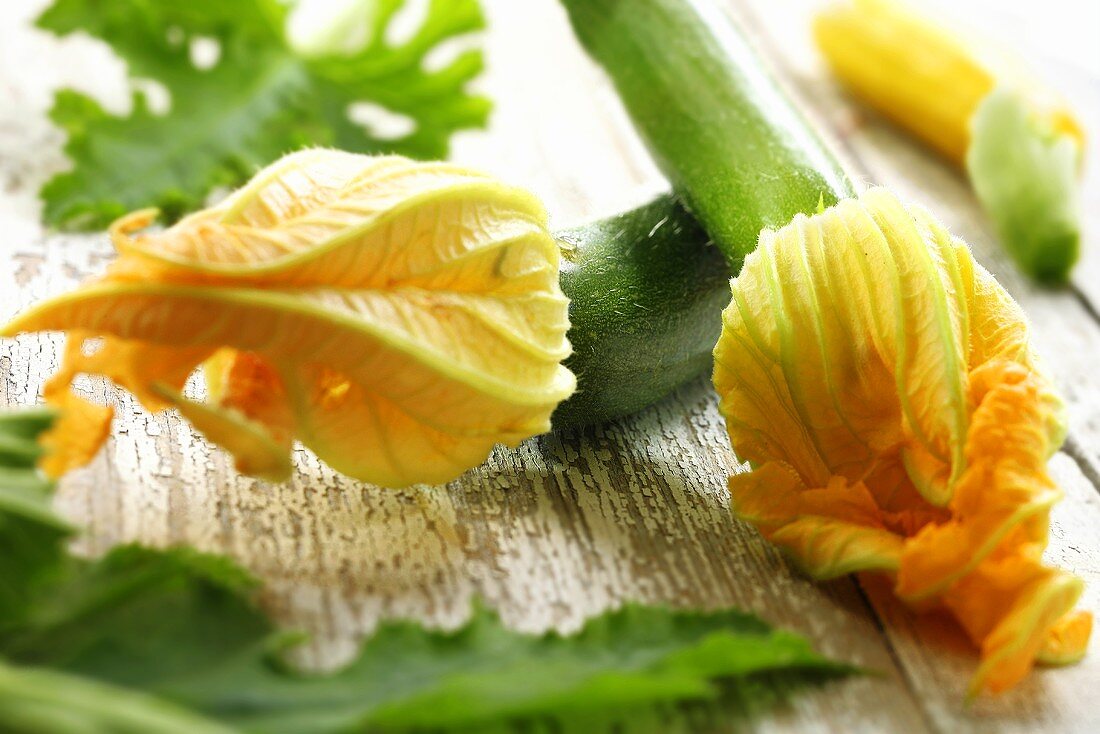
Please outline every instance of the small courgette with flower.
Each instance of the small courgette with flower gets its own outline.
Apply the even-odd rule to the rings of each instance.
[[[979,38],[958,36],[921,13],[916,6],[893,0],[843,0],[827,7],[815,18],[814,35],[821,50],[840,80],[862,99],[965,170],[1007,250],[1023,271],[1042,282],[1065,282],[1080,252],[1078,175],[1083,159],[1085,136],[1080,120],[1059,96],[1021,70],[1018,62]]]
[[[47,398],[65,410],[49,438],[54,474],[88,460],[105,436],[109,415],[70,393],[77,372],[105,373],[153,408],[175,406],[207,435],[233,452],[244,471],[276,479],[286,477],[294,437],[347,474],[389,485],[446,480],[481,461],[495,443],[511,444],[549,429],[551,414],[577,422],[595,421],[641,407],[706,367],[719,329],[714,376],[733,447],[754,469],[730,478],[733,509],[817,577],[867,570],[893,578],[899,597],[918,608],[943,607],[957,618],[984,655],[972,689],[1002,690],[1021,679],[1035,662],[1071,662],[1084,652],[1092,617],[1072,609],[1082,587],[1078,578],[1041,564],[1051,505],[1060,495],[1044,466],[1064,435],[1060,405],[1029,347],[1026,321],[1011,299],[932,216],[878,188],[862,194],[769,76],[734,24],[704,0],[564,0],[582,44],[609,72],[642,136],[701,228],[669,199],[561,237],[568,263],[559,271],[559,247],[546,228],[546,213],[532,195],[462,168],[323,151],[297,153],[267,168],[225,202],[160,232],[143,232],[153,215],[139,211],[111,228],[120,256],[102,278],[20,315],[5,331],[64,330],[71,334],[63,368],[46,388]],[[735,273],[732,301],[719,319],[715,287],[730,295],[708,237]],[[206,402],[183,395],[184,381],[201,363],[209,389]]]
[[[1051,507],[1062,495],[1045,468],[1066,435],[1061,403],[1031,348],[1025,316],[1011,298],[934,216],[880,188],[861,193],[771,82],[736,27],[707,0],[564,0],[579,40],[611,76],[639,132],[677,191],[731,261],[748,253],[733,285],[715,354],[714,381],[732,445],[751,470],[730,477],[731,508],[816,579],[867,571],[891,578],[899,598],[916,610],[943,609],[955,617],[981,652],[982,661],[971,683],[971,693],[1004,690],[1021,680],[1036,662],[1064,665],[1083,656],[1091,630],[1091,614],[1072,609],[1084,588],[1080,578],[1042,564]],[[745,216],[745,185],[765,186],[777,208],[758,234]]]

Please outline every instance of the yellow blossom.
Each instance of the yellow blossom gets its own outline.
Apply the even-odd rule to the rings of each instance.
[[[971,690],[1002,690],[1021,680],[1036,661],[1069,662],[1083,655],[1092,617],[1071,609],[1083,589],[1080,579],[1040,562],[1048,537],[1049,509],[1062,496],[1045,467],[1065,436],[1062,407],[1029,344],[1027,323],[1017,304],[972,257],[967,247],[920,207],[904,205],[886,190],[874,189],[812,217],[800,216],[778,232],[767,231],[735,280],[716,352],[715,381],[732,446],[753,470],[729,478],[733,512],[753,524],[813,577],[826,578],[857,571],[877,572],[894,578],[896,595],[916,609],[943,608],[952,614],[982,652]]]
[[[309,149],[271,164],[219,205],[192,215],[163,231],[139,233],[152,222],[156,212],[139,211],[116,222],[110,231],[120,256],[105,273],[72,292],[33,307],[5,327],[4,334],[48,330],[69,332],[63,367],[44,389],[48,401],[63,408],[62,418],[46,439],[52,451],[46,467],[54,475],[88,461],[106,437],[111,411],[85,403],[69,389],[79,373],[102,374],[130,391],[150,410],[176,407],[201,431],[235,455],[239,470],[277,481],[289,475],[291,441],[298,439],[333,467],[349,475],[388,486],[447,481],[480,462],[497,442],[511,445],[548,430],[551,411],[574,390],[574,376],[560,363],[569,354],[567,302],[558,285],[559,249],[547,230],[546,211],[532,194],[454,165]],[[181,394],[188,377],[203,362],[209,398],[201,403]]]

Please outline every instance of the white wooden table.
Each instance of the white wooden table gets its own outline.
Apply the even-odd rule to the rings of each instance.
[[[230,462],[174,415],[150,416],[114,390],[88,382],[90,393],[119,407],[114,439],[91,466],[64,479],[57,499],[62,512],[88,527],[80,549],[95,554],[120,541],[183,543],[230,554],[266,582],[263,601],[280,622],[312,632],[313,642],[301,650],[301,663],[326,667],[346,658],[382,616],[411,616],[438,625],[458,625],[477,594],[520,630],[575,629],[586,617],[627,598],[691,606],[737,605],[810,637],[824,653],[882,672],[879,677],[855,677],[806,692],[751,724],[760,731],[1100,731],[1100,652],[1071,669],[1037,671],[1017,690],[964,707],[963,692],[977,658],[960,633],[941,619],[910,615],[883,587],[850,579],[817,585],[798,575],[752,529],[730,518],[724,478],[736,468],[707,379],[638,416],[607,426],[584,439],[548,435],[494,454],[488,464],[447,487],[389,491],[346,480],[298,450],[295,479],[278,487],[235,475]],[[1082,606],[1100,612],[1100,252],[1100,185],[1086,186],[1087,252],[1070,289],[1043,291],[1021,278],[998,248],[962,177],[846,98],[827,77],[809,41],[804,0],[724,0],[752,31],[763,52],[859,174],[927,205],[968,242],[1031,316],[1037,347],[1056,375],[1070,406],[1071,436],[1051,468],[1068,496],[1055,512],[1049,559],[1090,582]],[[581,55],[554,0],[485,0],[493,28],[486,38],[491,68],[481,85],[497,104],[490,131],[459,138],[454,157],[533,188],[546,200],[558,227],[637,203],[665,185],[641,147],[605,78]],[[25,26],[42,2],[0,0],[0,274],[0,318],[5,319],[34,300],[69,290],[85,275],[100,272],[112,254],[105,235],[62,235],[41,230],[35,191],[46,177],[65,166],[59,133],[43,120],[54,87],[71,84],[120,107],[125,96],[123,67],[99,44],[83,38],[59,41]],[[1100,60],[1082,59],[1096,48],[1080,28],[1097,14],[1091,0],[1052,0],[1034,23],[1032,3],[973,0],[961,10],[1039,53],[1100,139]],[[27,336],[0,344],[0,403],[33,404],[43,379],[56,367],[57,337]],[[707,725],[721,731],[734,726],[717,718]],[[1059,35],[1068,18],[1074,31]]]

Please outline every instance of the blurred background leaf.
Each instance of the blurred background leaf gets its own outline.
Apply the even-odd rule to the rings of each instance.
[[[237,185],[257,169],[287,152],[306,146],[331,146],[362,153],[394,153],[422,159],[446,158],[450,136],[459,130],[484,126],[490,107],[488,100],[466,90],[484,66],[480,50],[466,49],[439,64],[428,63],[449,44],[485,26],[477,0],[429,0],[418,25],[397,38],[393,31],[412,4],[405,0],[357,0],[345,4],[327,27],[315,23],[311,37],[293,44],[288,39],[289,6],[276,0],[57,0],[38,18],[37,25],[58,35],[85,32],[106,42],[127,63],[131,77],[147,83],[133,92],[132,111],[121,117],[106,112],[95,100],[71,89],[58,92],[50,116],[68,135],[65,150],[74,168],[49,180],[41,190],[47,224],[74,229],[98,229],[130,210],[156,205],[172,220],[200,206],[215,187]],[[157,110],[148,82],[167,96],[167,109]],[[358,29],[357,47],[349,48],[348,28]]]

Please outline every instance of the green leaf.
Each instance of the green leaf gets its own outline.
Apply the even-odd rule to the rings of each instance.
[[[633,605],[595,617],[576,635],[529,635],[507,630],[496,615],[478,606],[469,622],[454,632],[434,631],[412,622],[383,623],[348,667],[331,675],[312,675],[288,669],[281,656],[302,637],[278,631],[251,600],[257,583],[226,558],[183,548],[160,550],[124,545],[95,562],[63,555],[68,529],[48,508],[50,484],[36,474],[37,437],[53,416],[34,411],[0,416],[0,520],[0,731],[42,734],[158,734],[246,732],[278,734],[439,729],[474,732],[503,731],[515,720],[552,721],[569,731],[606,731],[626,720],[630,731],[666,731],[658,704],[713,701],[733,692],[743,713],[808,681],[851,671],[816,654],[803,638],[771,628],[753,616],[734,611],[689,612]]]
[[[0,635],[0,656],[19,664],[57,668],[122,685],[151,689],[175,677],[200,675],[238,657],[262,660],[275,636],[269,620],[249,601],[256,582],[225,557],[200,553],[187,547],[157,550],[136,546],[121,546],[95,562],[71,558],[64,574],[42,589],[31,602],[28,619],[19,629]]]
[[[39,435],[49,427],[53,420],[53,412],[47,409],[28,410],[0,413],[0,468],[11,471],[8,481],[20,484],[27,480],[38,476],[34,468],[36,462],[43,452],[37,440]],[[0,498],[8,487],[7,482],[0,482]]]
[[[494,614],[478,608],[470,622],[455,632],[430,631],[412,622],[384,623],[350,666],[333,675],[309,675],[289,670],[279,659],[294,638],[274,633],[268,621],[247,601],[248,583],[223,560],[182,549],[159,551],[127,547],[88,565],[51,590],[35,607],[35,622],[21,633],[0,640],[0,654],[13,662],[57,669],[144,692],[243,731],[282,733],[470,727],[473,731],[515,719],[573,717],[626,712],[651,703],[714,700],[723,691],[718,680],[765,671],[796,669],[834,675],[848,670],[817,655],[801,637],[775,631],[753,617],[736,612],[692,613],[635,605],[592,619],[577,636],[529,635],[508,631]],[[0,729],[6,723],[0,685]]]
[[[755,618],[736,612],[695,613],[640,606],[632,606],[591,619],[579,634],[531,636],[508,631],[494,614],[478,609],[469,623],[455,632],[434,632],[409,622],[385,623],[365,645],[353,665],[329,677],[292,676],[271,667],[227,670],[228,675],[179,682],[170,689],[170,696],[254,732],[338,731],[375,727],[390,730],[487,726],[500,721],[625,709],[657,702],[715,699],[720,692],[716,680],[765,670],[796,669],[836,672],[845,670],[817,655],[802,638],[774,631]]]
[[[5,629],[24,621],[31,593],[53,575],[62,562],[64,541],[69,534],[69,527],[53,513],[50,503],[52,484],[37,471],[34,464],[41,452],[36,437],[52,423],[53,413],[47,410],[38,409],[0,414],[0,636]]]
[[[974,188],[1007,250],[1025,272],[1041,281],[1056,283],[1064,282],[1078,257],[1080,238],[1077,171],[1081,151],[1075,139],[1067,134],[1054,132],[1029,110],[1023,98],[1007,89],[996,89],[981,103],[972,121],[972,135],[966,163]]]
[[[144,92],[133,93],[133,109],[125,116],[110,115],[91,99],[70,89],[59,92],[50,116],[68,135],[65,149],[75,168],[48,181],[41,192],[49,224],[77,228],[96,228],[133,209],[157,205],[171,219],[199,206],[213,187],[238,184],[254,171],[287,151],[309,145],[326,145],[363,153],[387,152],[428,159],[445,158],[451,133],[485,124],[489,102],[464,90],[482,68],[481,52],[467,51],[436,71],[422,68],[426,57],[444,41],[481,28],[484,22],[476,0],[432,0],[424,22],[408,41],[391,45],[385,36],[391,22],[406,0],[377,0],[360,6],[369,30],[365,47],[351,53],[306,56],[293,51],[286,38],[287,6],[277,0],[189,0],[56,0],[38,20],[38,25],[61,36],[81,30],[107,42],[127,64],[132,77],[158,81],[170,95],[170,108],[164,115],[150,111]],[[349,119],[350,106],[365,101],[406,117],[415,125],[411,131],[392,140]],[[220,52],[212,68],[198,68],[191,61],[192,41],[216,40]]]
[[[156,697],[78,676],[51,670],[12,667],[0,662],[0,724],[8,734],[231,734],[234,730]]]

